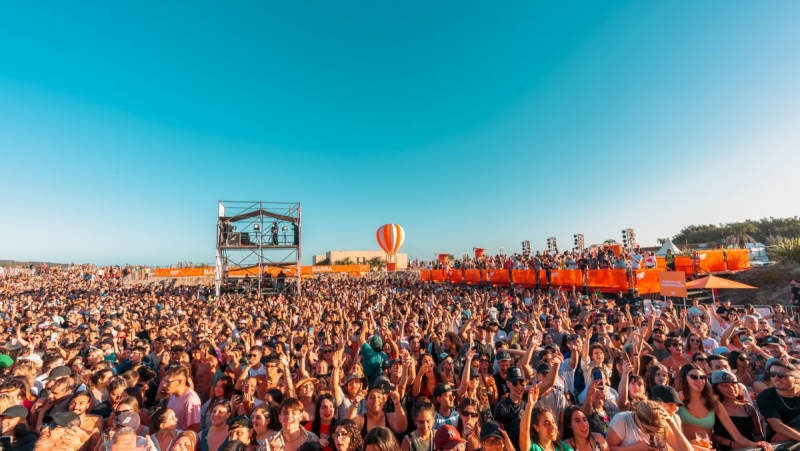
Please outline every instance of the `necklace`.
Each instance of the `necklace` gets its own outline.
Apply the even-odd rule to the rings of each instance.
[[[784,398],[776,389],[776,393],[778,396],[781,402],[787,409],[792,411],[796,409],[797,407],[798,406],[793,407],[789,407]],[[796,398],[797,397],[795,396],[788,397],[792,399]],[[792,394],[796,395],[796,392]]]

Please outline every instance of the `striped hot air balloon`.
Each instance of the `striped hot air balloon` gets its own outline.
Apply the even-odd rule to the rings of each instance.
[[[381,248],[389,255],[395,255],[403,244],[405,236],[405,233],[402,227],[396,224],[386,224],[378,228],[376,235],[377,241]]]

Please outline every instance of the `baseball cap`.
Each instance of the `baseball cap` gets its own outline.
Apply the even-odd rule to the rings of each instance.
[[[434,444],[437,449],[449,450],[455,447],[459,444],[467,442],[460,435],[457,429],[450,425],[444,425],[438,429],[434,437]]]
[[[134,430],[138,428],[140,424],[140,417],[138,413],[131,411],[127,411],[119,414],[114,420],[114,424],[118,425],[122,427],[129,427],[134,429]]]
[[[13,418],[27,418],[29,413],[28,409],[23,406],[19,405],[16,405],[9,407],[5,410],[0,415],[1,416]]]
[[[74,413],[70,411],[66,411],[62,412],[59,412],[52,415],[49,415],[43,418],[43,422],[46,423],[53,422],[59,426],[66,427],[70,427],[78,424],[74,424],[75,421],[79,419],[79,416]],[[136,426],[138,428],[138,421]]]
[[[367,378],[358,373],[354,373],[347,376],[346,381],[345,379],[345,384],[349,383],[352,380],[356,380],[360,381],[363,385],[365,388],[368,384]]]
[[[248,416],[241,415],[227,420],[228,429],[231,430],[242,428],[252,429],[252,422]]]
[[[448,384],[444,383],[440,383],[436,385],[436,386],[433,393],[434,398],[437,398],[442,395],[446,393],[457,391]]]
[[[536,372],[539,374],[548,374],[551,369],[551,365],[546,363],[540,363],[536,368]]]
[[[9,355],[5,354],[0,354],[0,368],[7,368],[13,365],[14,364],[14,360]]]
[[[469,373],[469,377],[470,379],[482,377],[478,369],[472,368]]]
[[[385,392],[394,390],[396,388],[387,377],[381,376],[376,379],[374,383],[372,388],[381,390]]]
[[[377,335],[373,335],[370,339],[369,343],[371,348],[374,350],[379,350],[383,347],[383,342],[381,337]]]
[[[657,385],[651,388],[651,399],[655,401],[660,401],[666,403],[674,403],[682,407],[684,404],[681,400],[679,395],[675,389],[670,386],[661,385]]]
[[[513,360],[511,356],[507,351],[503,350],[502,350],[497,353],[496,358],[497,362],[504,361],[508,361]]]
[[[70,376],[72,373],[71,369],[67,366],[59,366],[52,369],[49,374],[48,377],[43,380],[43,382],[47,382],[55,380],[62,377]]]
[[[780,345],[785,347],[786,345],[785,341],[782,339],[773,335],[772,335],[765,337],[765,343],[767,344]]]
[[[512,382],[521,380],[525,380],[524,374],[521,368],[517,367],[510,367],[507,373],[506,381]]]
[[[481,427],[480,432],[480,440],[483,441],[487,440],[489,438],[493,437],[501,439],[504,439],[499,424],[493,421],[485,422]]]
[[[717,384],[730,382],[734,383],[738,383],[738,380],[735,374],[729,371],[725,370],[716,370],[711,375],[711,383],[715,385]]]

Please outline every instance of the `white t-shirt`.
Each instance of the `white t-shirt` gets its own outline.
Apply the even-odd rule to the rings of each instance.
[[[622,440],[620,446],[630,446],[636,444],[640,441],[649,442],[649,435],[640,430],[638,426],[635,423],[633,412],[622,412],[615,415],[611,420],[609,426]]]

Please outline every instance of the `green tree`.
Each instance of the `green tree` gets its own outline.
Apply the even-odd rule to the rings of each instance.
[[[367,261],[367,262],[370,266],[372,270],[376,270],[379,271],[385,268],[386,266],[386,262],[383,258],[379,257],[374,257]]]
[[[758,230],[755,224],[749,221],[726,225],[728,234],[725,239],[725,244],[728,246],[734,246],[743,249],[745,248],[746,243],[753,243],[757,241],[751,234],[756,233]]]

